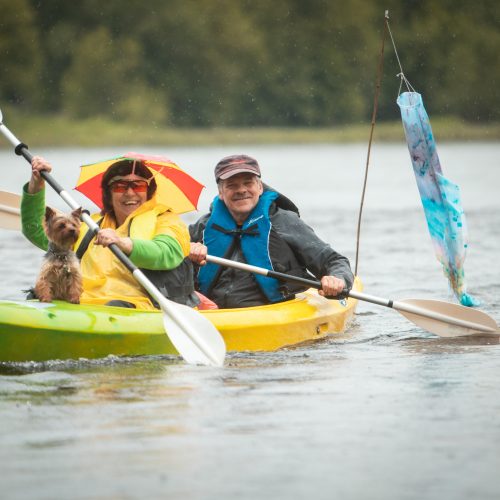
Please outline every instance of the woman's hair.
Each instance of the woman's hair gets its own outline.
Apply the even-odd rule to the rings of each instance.
[[[116,162],[109,166],[104,174],[101,181],[102,199],[102,203],[103,207],[101,211],[101,215],[108,214],[114,214],[111,198],[111,192],[109,182],[114,176],[125,176],[133,173],[146,179],[151,179],[147,192],[147,200],[151,199],[157,189],[157,185],[152,173],[144,164],[142,161],[137,160],[125,159]]]

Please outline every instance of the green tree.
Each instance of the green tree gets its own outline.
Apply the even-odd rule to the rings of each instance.
[[[39,33],[35,21],[34,15],[28,0],[19,0],[15,2],[8,0],[0,0],[0,66],[1,70],[0,87],[0,99],[4,102],[32,104],[37,102],[40,85],[36,78],[42,62],[42,56],[38,49]]]
[[[63,109],[72,115],[83,118],[102,115],[107,115],[117,119],[143,119],[146,115],[148,120],[155,122],[164,122],[168,114],[164,96],[151,90],[144,81],[140,64],[142,59],[141,49],[137,42],[130,38],[123,38],[114,39],[107,28],[101,27],[82,38],[76,46],[70,66],[63,79],[62,85],[63,93]]]
[[[327,125],[344,123],[369,116],[365,105],[371,100],[371,77],[374,72],[377,48],[372,44],[376,33],[373,27],[374,13],[369,3],[355,0],[349,2],[317,0],[306,2],[298,0],[278,0],[272,3],[261,0],[256,2],[248,2],[248,8],[254,12],[255,25],[262,28],[268,52],[266,56],[267,66],[260,83],[262,100],[273,104],[267,109],[266,121],[272,124],[315,125]]]
[[[252,101],[255,87],[260,75],[258,61],[264,49],[260,32],[243,9],[241,2],[230,0],[173,0],[168,2],[158,1],[149,4],[151,9],[137,22],[134,30],[144,48],[145,60],[145,72],[151,85],[159,91],[167,92],[170,98],[172,122],[177,125],[212,126],[251,123],[247,113],[248,103]]]
[[[500,77],[500,4],[494,0],[483,0],[472,7],[466,0],[409,0],[405,2],[398,0],[389,0],[384,2],[390,10],[392,30],[404,72],[415,89],[423,95],[426,108],[431,116],[454,115],[470,120],[499,120],[500,110],[495,104],[498,99],[498,86],[494,84]],[[381,101],[381,117],[394,118],[394,87],[391,77],[399,71],[392,46],[388,40],[386,56],[386,79],[383,85],[383,97]]]
[[[3,100],[28,103],[35,109],[57,112],[63,110],[76,116],[106,115],[120,119],[145,119],[180,126],[282,125],[301,126],[335,125],[370,120],[385,8],[389,9],[392,29],[405,74],[416,89],[422,93],[431,116],[451,114],[470,120],[499,120],[497,80],[500,76],[500,5],[497,0],[483,0],[472,8],[467,0],[304,0],[129,0],[82,0],[76,3],[65,0],[0,0],[0,62],[2,70],[0,96]],[[395,102],[400,81],[395,76],[400,71],[389,39],[387,39],[378,120],[398,118],[399,112]]]

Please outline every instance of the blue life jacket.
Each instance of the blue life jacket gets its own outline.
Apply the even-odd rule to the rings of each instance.
[[[248,264],[266,269],[273,270],[273,266],[269,250],[269,239],[272,226],[269,215],[269,211],[272,204],[280,195],[274,191],[264,191],[260,198],[258,203],[242,226],[238,227],[224,203],[217,196],[213,201],[211,214],[207,222],[203,235],[203,242],[208,248],[208,254],[216,256],[226,258],[232,253],[235,244],[240,244],[243,255]],[[259,286],[270,302],[279,302],[285,298],[280,290],[281,286],[280,282],[276,279],[260,275],[254,275]],[[201,292],[208,295],[213,284],[218,277],[219,265],[208,263],[199,270],[198,279]]]

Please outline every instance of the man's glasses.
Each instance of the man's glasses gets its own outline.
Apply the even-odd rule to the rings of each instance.
[[[123,193],[127,192],[129,188],[133,190],[136,193],[148,192],[147,191],[149,184],[149,182],[145,180],[136,180],[134,181],[116,181],[110,184],[110,190],[114,193]]]

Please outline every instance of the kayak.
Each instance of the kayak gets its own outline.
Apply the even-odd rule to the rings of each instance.
[[[179,355],[165,332],[162,311],[143,311],[118,307],[72,304],[65,302],[42,303],[38,301],[16,301],[2,300],[0,304],[0,362],[14,362],[104,358],[110,356]],[[204,310],[199,312],[213,323],[224,339],[228,351],[271,351],[313,341],[344,332],[353,320],[357,299],[328,300],[318,295],[317,290],[311,289],[297,295],[293,300],[263,306],[229,309]],[[353,290],[362,290],[361,282],[357,278]]]

